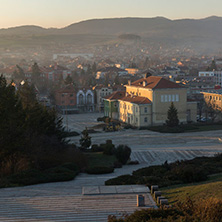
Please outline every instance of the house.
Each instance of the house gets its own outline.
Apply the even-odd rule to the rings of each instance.
[[[124,96],[122,96],[119,94],[113,94],[105,98],[105,107],[104,114],[137,127],[149,126],[154,125],[161,125],[165,123],[167,118],[167,112],[172,101],[173,102],[178,111],[178,117],[180,122],[196,121],[197,104],[193,102],[187,102],[187,89],[182,86],[158,76],[145,76],[147,77],[138,80],[132,83],[131,84],[130,80],[126,86],[126,92]],[[116,111],[118,106],[118,114],[117,114],[110,109],[113,108],[113,103],[115,108],[117,106],[114,110]]]
[[[99,111],[99,112],[104,110],[104,98],[109,95],[113,93],[113,91],[112,87],[108,86],[100,85],[95,85],[97,86],[93,87],[95,99],[96,106],[96,110]]]
[[[209,110],[207,111],[211,112],[211,116],[213,112],[221,115],[217,115],[217,120],[222,120],[222,112],[221,114],[222,106],[222,89],[217,89],[219,90],[210,90],[201,92],[202,96],[203,94],[203,99],[204,101],[207,105]]]
[[[96,79],[104,79],[106,75],[111,75],[113,79],[114,79],[116,75],[121,76],[123,76],[128,75],[128,71],[127,71],[123,69],[118,68],[114,66],[115,67],[106,67],[101,69],[97,71],[96,75]]]
[[[77,100],[77,106],[80,111],[87,112],[93,112],[95,109],[94,97],[94,93],[92,89],[90,88],[80,88],[82,89],[78,89],[77,92],[76,96]]]
[[[72,84],[70,84],[60,89],[55,92],[55,100],[56,108],[63,114],[65,114],[78,113],[79,111],[77,107],[76,95],[76,91],[74,85]]]
[[[83,112],[93,112],[95,108],[94,97],[94,93],[92,89],[88,88],[82,88],[76,89],[73,84],[70,84],[56,91],[55,96],[55,101],[57,109],[63,113],[64,114],[69,114]]]

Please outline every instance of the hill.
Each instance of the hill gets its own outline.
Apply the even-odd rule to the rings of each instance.
[[[0,29],[0,38],[13,38],[12,44],[18,41],[22,42],[21,38],[34,37],[38,36],[38,44],[41,44],[42,38],[45,44],[55,39],[56,44],[61,42],[65,44],[70,44],[74,43],[70,39],[74,38],[81,39],[81,43],[87,45],[89,41],[91,43],[98,42],[95,38],[102,38],[101,44],[102,44],[111,40],[116,40],[118,36],[126,34],[133,34],[141,37],[141,41],[149,43],[149,42],[156,43],[164,43],[174,45],[191,45],[195,48],[217,49],[221,47],[222,39],[222,17],[211,16],[207,18],[195,20],[196,19],[189,19],[171,20],[163,17],[147,18],[121,18],[99,19],[95,19],[83,21],[69,25],[69,26],[59,29],[47,29],[37,26],[24,26],[5,29]],[[4,41],[0,46],[4,46]],[[88,40],[83,41],[84,38]],[[92,36],[93,40],[90,40]],[[35,40],[33,44],[36,44]]]

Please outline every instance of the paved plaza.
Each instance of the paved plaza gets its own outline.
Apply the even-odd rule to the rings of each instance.
[[[138,160],[140,164],[136,165],[127,165],[115,170],[112,174],[98,175],[90,175],[81,173],[72,181],[43,184],[22,187],[8,188],[0,189],[0,221],[21,221],[40,221],[44,222],[61,221],[83,222],[92,221],[107,221],[107,216],[111,214],[119,216],[124,213],[131,213],[138,208],[136,206],[136,198],[137,194],[144,194],[147,207],[156,207],[146,187],[136,187],[131,186],[125,187],[112,186],[108,187],[104,186],[104,182],[109,179],[124,174],[131,174],[134,170],[151,165],[163,164],[166,160],[170,162],[183,159],[191,159],[198,156],[211,156],[222,152],[222,145],[221,140],[222,134],[222,130],[215,131],[175,134],[164,134],[143,130],[124,130],[118,132],[100,133],[90,134],[93,143],[97,144],[104,143],[107,139],[111,139],[115,145],[122,144],[127,144],[132,148],[131,160]],[[68,127],[76,131],[81,132],[86,126],[91,127],[97,124],[96,118],[103,115],[97,114],[80,114],[68,116]],[[80,136],[70,138],[71,142],[78,144]]]

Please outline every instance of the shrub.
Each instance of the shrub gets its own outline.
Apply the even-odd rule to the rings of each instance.
[[[144,168],[138,169],[137,171],[133,171],[133,175],[138,176],[158,176],[162,177],[166,172],[167,170],[164,166],[160,166],[159,165],[155,166],[152,166]]]
[[[112,167],[96,166],[98,167],[90,167],[86,169],[86,172],[89,174],[105,174],[112,173],[114,170],[114,168]]]
[[[105,116],[103,117],[98,117],[97,120],[99,122],[104,122],[106,117]]]
[[[138,178],[134,176],[130,175],[121,175],[123,176],[119,176],[115,178],[107,180],[106,182],[105,180],[105,185],[124,185],[137,184],[137,182]]]
[[[126,164],[130,157],[131,153],[131,149],[126,145],[120,145],[116,148],[115,153],[115,155],[118,160],[119,161],[123,164]]]
[[[108,155],[113,155],[115,152],[115,146],[116,145],[112,144],[112,140],[108,140],[107,139],[106,144],[102,144],[100,145],[104,151],[103,150],[103,154]]]
[[[91,151],[94,152],[103,152],[104,151],[104,147],[102,146],[96,145],[98,144],[93,144],[91,148]]]
[[[207,179],[207,175],[205,171],[199,167],[196,166],[191,164],[188,165],[182,164],[181,165],[176,167],[173,169],[172,170],[168,176],[171,180],[180,180],[185,183],[198,182],[203,181]]]
[[[139,161],[137,160],[133,161],[129,161],[128,164],[129,165],[138,165],[139,163]]]
[[[114,168],[122,168],[122,163],[118,161],[114,162]]]

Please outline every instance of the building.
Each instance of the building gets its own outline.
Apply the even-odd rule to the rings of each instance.
[[[193,102],[187,102],[187,89],[184,87],[161,77],[153,76],[146,77],[138,80],[132,83],[129,81],[128,85],[126,85],[126,92],[124,96],[115,93],[105,98],[105,109],[104,111],[105,115],[118,119],[123,122],[125,122],[137,127],[149,126],[154,125],[161,125],[165,123],[167,118],[167,112],[170,106],[171,102],[173,102],[178,111],[178,115],[179,121],[185,123],[188,121],[196,121],[197,107],[197,103],[192,101]],[[118,108],[118,114],[116,114],[117,106]]]
[[[211,113],[211,118],[212,117],[215,118],[212,115],[215,114],[219,114],[221,115],[217,115],[217,119],[220,120],[222,120],[222,102],[222,89],[218,89],[220,90],[210,90],[202,92],[201,93],[203,96],[204,101],[206,104],[208,108],[208,112]]]
[[[103,112],[104,110],[104,98],[107,96],[112,94],[113,92],[113,91],[112,87],[108,86],[100,85],[95,85],[97,86],[93,87],[95,99],[96,109],[96,111]]]
[[[199,73],[199,77],[214,77],[214,80],[213,78],[215,85],[220,85],[222,88],[222,71],[202,71],[200,72]]]
[[[71,84],[66,86],[61,89],[57,90],[55,93],[55,100],[56,108],[63,114],[77,113],[79,112],[77,106],[76,95],[76,91],[73,85],[74,84]]]
[[[77,106],[80,111],[85,112],[93,112],[95,108],[94,97],[94,93],[92,89],[90,88],[83,88],[78,90],[76,95],[77,101]]]
[[[114,78],[116,77],[114,76],[124,76],[128,75],[128,71],[127,71],[123,69],[118,68],[114,66],[112,67],[106,67],[101,69],[97,71],[96,75],[96,79],[104,79],[106,75],[111,75],[113,79]]]
[[[93,112],[95,108],[94,98],[94,94],[93,90],[89,88],[85,88],[77,89],[72,85],[74,84],[70,84],[55,92],[55,101],[57,109],[64,114],[69,114],[83,112]]]

